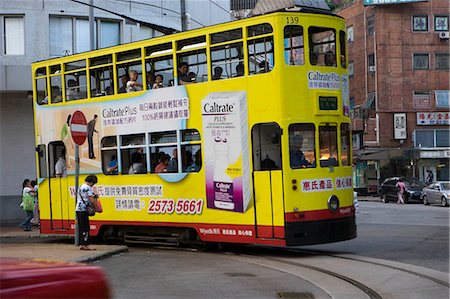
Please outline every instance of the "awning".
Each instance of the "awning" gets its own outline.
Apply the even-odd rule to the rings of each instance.
[[[359,160],[367,161],[390,160],[404,160],[419,159],[419,151],[413,148],[394,148],[390,149],[384,148],[386,149],[380,149],[374,152],[373,149],[368,150],[366,149],[361,151],[360,154]]]
[[[363,103],[362,108],[366,110],[371,108],[375,108],[374,104],[375,96],[375,92],[371,92],[373,93],[369,93],[367,97],[365,102]]]

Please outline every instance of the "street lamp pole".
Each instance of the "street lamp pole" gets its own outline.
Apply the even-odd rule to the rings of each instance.
[[[187,21],[186,8],[186,4],[185,0],[180,0],[180,5],[181,23],[181,27],[182,31],[186,31],[187,29]]]
[[[95,28],[94,9],[93,0],[90,0],[89,5],[89,18],[90,44],[90,51],[95,50],[95,41],[94,34]]]

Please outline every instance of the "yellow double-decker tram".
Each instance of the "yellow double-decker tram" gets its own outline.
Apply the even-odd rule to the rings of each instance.
[[[357,236],[353,204],[351,144],[345,27],[344,20],[321,9],[294,11],[280,11],[232,22],[94,51],[33,63],[34,98],[41,232],[49,234],[74,232],[75,180],[74,146],[70,135],[71,116],[79,110],[87,117],[88,139],[80,149],[81,182],[87,174],[96,174],[100,180],[95,190],[101,198],[104,212],[91,217],[91,234],[109,238],[124,238],[129,242],[138,241],[159,242],[163,240],[181,243],[204,242],[223,242],[285,246],[343,241]],[[65,164],[67,173],[60,173],[61,163]]]

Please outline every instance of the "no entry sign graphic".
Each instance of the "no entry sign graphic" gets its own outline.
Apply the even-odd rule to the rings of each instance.
[[[87,121],[85,115],[80,111],[75,111],[75,112],[72,116],[70,124],[71,133],[74,143],[80,146],[85,142],[87,135]]]

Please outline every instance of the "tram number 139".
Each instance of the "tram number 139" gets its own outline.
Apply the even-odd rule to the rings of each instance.
[[[286,23],[289,24],[298,24],[299,22],[299,18],[297,17],[286,17]]]
[[[203,199],[179,199],[175,201],[174,199],[151,199],[149,202],[148,214],[170,214],[174,213],[181,214],[201,214],[203,206]]]

